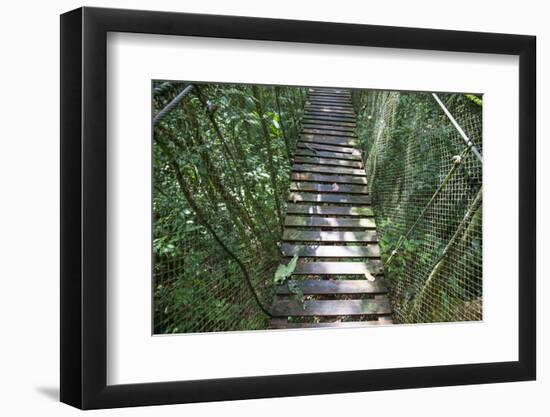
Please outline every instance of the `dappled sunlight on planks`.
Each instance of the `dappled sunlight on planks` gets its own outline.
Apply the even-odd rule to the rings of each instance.
[[[392,309],[387,295],[388,291],[384,278],[377,233],[367,185],[367,181],[355,128],[355,119],[349,91],[340,89],[316,89],[311,89],[302,124],[302,132],[294,154],[283,235],[280,247],[283,257],[300,257],[290,280],[277,287],[271,311],[276,318],[271,320],[271,328],[283,328],[344,327],[356,325],[391,324]],[[296,294],[301,294],[302,300],[296,300]]]

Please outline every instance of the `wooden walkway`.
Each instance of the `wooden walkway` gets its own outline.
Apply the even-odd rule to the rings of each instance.
[[[349,90],[328,88],[310,89],[302,123],[302,130],[294,157],[282,245],[281,249],[286,257],[299,256],[298,264],[289,281],[277,288],[271,311],[274,317],[270,323],[271,328],[344,327],[368,325],[391,324],[391,308],[384,279],[377,234],[358,139],[355,131],[356,121]],[[298,301],[290,289],[298,286],[305,296],[305,302]]]

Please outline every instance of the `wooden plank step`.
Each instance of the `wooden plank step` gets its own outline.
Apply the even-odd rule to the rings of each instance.
[[[355,134],[355,123],[330,120],[324,120],[320,118],[308,118],[304,117],[302,120],[302,129],[311,129],[334,130],[349,133]]]
[[[296,147],[311,149],[311,148],[343,153],[350,153],[356,155],[362,155],[360,144],[357,138],[337,136],[317,134],[302,133],[296,143]]]
[[[273,305],[271,312],[275,317],[302,316],[342,316],[347,315],[351,316],[385,314],[391,314],[392,311],[388,299],[347,300],[306,300],[303,304],[295,300],[276,300]]]
[[[329,95],[324,95],[318,94],[316,95],[309,95],[308,99],[313,102],[316,101],[324,101],[334,103],[342,103],[351,105],[352,103],[351,99],[350,97],[346,97]]]
[[[335,119],[349,120],[355,122],[357,121],[354,113],[339,109],[335,108],[321,107],[307,107],[304,111],[304,116],[317,117],[321,117]]]
[[[351,101],[351,95],[349,92],[345,93],[336,93],[332,91],[311,91],[309,92],[308,93],[308,97],[317,97],[322,96],[322,97],[326,96],[330,97],[334,97]]]
[[[302,118],[302,129],[309,129],[332,130],[337,130],[345,134],[355,134],[356,125],[349,122],[345,122],[330,120],[326,118],[314,117],[316,118]]]
[[[306,101],[306,106],[310,105],[315,106],[325,106],[346,107],[344,108],[354,111],[353,106],[351,102],[351,100],[344,102],[338,101],[340,102],[335,102],[327,99],[323,97],[308,97]]]
[[[361,155],[340,153],[325,151],[318,150],[314,148],[310,147],[306,147],[304,148],[297,148],[294,155],[299,156],[306,156],[326,158],[357,161],[362,161]]]
[[[296,255],[305,258],[347,258],[351,259],[364,258],[380,258],[380,247],[376,244],[361,246],[350,246],[314,245],[300,245],[289,243],[281,243],[281,250],[284,256],[289,257]]]
[[[304,109],[304,117],[317,117],[328,118],[332,119],[352,122],[356,122],[356,117],[351,113],[344,113],[339,110],[329,109],[322,110],[320,109]]]
[[[379,316],[378,320],[358,321],[347,321],[343,322],[341,321],[314,323],[289,323],[287,319],[280,319],[276,318],[270,320],[270,329],[297,329],[328,328],[357,328],[374,326],[385,325],[391,325],[392,323],[390,316]]]
[[[314,89],[316,90],[309,89],[308,92],[309,95],[318,95],[318,94],[322,95],[329,94],[329,95],[344,96],[346,97],[351,98],[351,94],[349,90],[345,90],[339,89],[341,90],[329,89]]]
[[[354,110],[346,107],[338,106],[323,105],[311,104],[307,104],[304,109],[306,111],[312,111],[331,112],[329,113],[348,115],[355,117],[355,113]]]
[[[324,183],[302,182],[291,182],[290,187],[290,191],[304,191],[326,193],[337,193],[360,194],[368,194],[368,190],[366,186],[362,185],[345,184],[331,183],[333,184]]]
[[[352,95],[351,94],[349,90],[344,88],[328,87],[312,87],[307,90],[310,92],[332,92],[346,94]]]
[[[336,166],[351,167],[361,169],[362,167],[362,162],[356,161],[348,161],[336,159],[328,158],[315,157],[303,156],[297,156],[294,158],[294,162],[303,163],[315,164]]]
[[[291,295],[294,293],[289,289],[289,284],[300,289],[304,295],[308,295],[357,294],[384,294],[388,292],[387,288],[382,279],[373,281],[363,280],[291,280],[284,284],[276,287],[276,295]]]
[[[353,107],[351,105],[339,103],[330,102],[314,100],[306,103],[306,108],[311,109],[309,108],[322,107],[326,107],[337,110],[346,110],[350,112],[351,115],[354,111]]]
[[[351,121],[347,121],[323,116],[309,116],[305,115],[302,120],[302,125],[330,125],[331,127],[338,128],[340,127],[350,129],[356,129],[356,123]]]
[[[339,107],[352,111],[354,110],[352,104],[349,102],[329,100],[325,98],[309,98],[307,102],[306,100],[306,105],[319,106]]]
[[[363,218],[359,219],[347,218],[323,217],[308,217],[287,215],[285,219],[285,226],[302,227],[309,227],[354,228],[368,228],[372,229],[376,227],[374,219],[370,218]]]
[[[338,174],[356,176],[366,176],[366,173],[364,169],[359,169],[338,167],[326,166],[310,164],[293,164],[292,171],[297,172],[308,172],[330,174]]]
[[[326,135],[332,136],[347,137],[352,137],[357,138],[354,128],[344,128],[337,126],[324,125],[324,124],[319,123],[315,124],[309,123],[306,124],[302,124],[302,132],[311,131],[319,131],[318,134],[324,135],[322,132],[327,132]]]
[[[287,206],[287,214],[297,214],[323,216],[331,215],[356,216],[372,217],[374,214],[372,208],[365,206],[360,207],[344,206],[335,206],[327,205],[323,206],[307,204],[295,204],[289,203]]]
[[[348,112],[344,110],[339,108],[329,107],[322,107],[306,107],[304,110],[304,117],[318,117],[334,119],[339,120],[352,122],[356,123],[357,121],[355,114],[352,111]]]
[[[283,233],[282,240],[289,242],[327,242],[350,243],[374,243],[378,241],[378,237],[376,231],[316,231],[286,228]]]
[[[360,246],[322,245],[302,245],[286,243],[281,243],[281,250],[285,257],[291,257],[297,255],[301,257],[330,258],[379,258],[380,256],[379,244],[364,245]]]
[[[309,88],[308,91],[309,94],[328,94],[344,96],[351,97],[351,93],[349,90],[343,89],[318,88]]]
[[[288,201],[292,201],[293,203],[302,202],[332,203],[339,204],[349,204],[368,205],[372,202],[370,196],[366,195],[342,194],[326,194],[318,193],[296,192],[290,192],[289,194]]]
[[[329,103],[321,101],[312,101],[307,103],[304,109],[310,110],[314,110],[320,108],[327,108],[331,111],[341,110],[345,110],[351,115],[355,115],[354,111],[352,106],[348,106],[347,104],[341,104]]]
[[[328,126],[314,125],[311,124],[307,125],[302,125],[302,134],[307,134],[319,136],[335,136],[341,138],[349,138],[353,140],[358,141],[357,136],[353,130],[346,131],[344,130],[335,130],[338,129],[334,126]]]
[[[356,133],[352,130],[339,130],[335,127],[316,125],[302,125],[302,132],[307,134],[335,136],[349,138],[357,138]]]
[[[345,106],[341,106],[332,104],[320,104],[308,103],[304,108],[304,112],[328,113],[337,116],[353,118],[355,119],[356,115],[354,110],[349,108]]]
[[[360,157],[361,151],[355,148],[342,146],[338,146],[326,144],[311,142],[307,141],[301,141],[296,144],[298,148],[311,150],[312,149],[319,150],[328,151],[332,152],[358,156]]]
[[[327,98],[328,99],[332,99],[343,100],[351,103],[352,102],[350,94],[345,94],[329,92],[312,92],[309,94],[309,98],[314,99],[316,98],[321,99]]]
[[[326,183],[351,184],[367,184],[367,179],[364,177],[358,177],[342,175],[327,175],[311,173],[301,172],[295,172],[291,174],[291,179],[297,181],[322,182]]]
[[[357,125],[356,120],[355,122],[355,117],[351,116],[345,116],[341,114],[325,112],[325,113],[308,110],[304,111],[304,120],[324,120],[328,121],[345,123],[349,123],[355,126]]]
[[[337,105],[343,104],[346,105],[353,105],[351,98],[347,97],[336,96],[325,94],[318,94],[314,95],[311,95],[307,98],[312,102],[320,101],[324,101]]]
[[[355,147],[359,146],[359,142],[356,139],[336,136],[315,134],[303,134],[299,137],[301,142],[315,143],[329,145],[335,145],[345,147]]]
[[[383,263],[379,260],[370,260],[367,262],[307,262],[299,261],[292,275],[362,275],[368,273],[374,276],[383,272]],[[374,282],[378,281],[377,277]]]

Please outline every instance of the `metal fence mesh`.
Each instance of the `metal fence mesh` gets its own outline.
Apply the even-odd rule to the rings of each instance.
[[[300,120],[306,97],[305,89],[232,85],[196,85],[192,92],[173,108],[154,128],[153,210],[154,333],[176,333],[266,329],[268,318],[253,297],[255,292],[261,304],[268,306],[273,298],[273,273],[281,258],[277,243],[280,239],[288,186],[290,161],[300,129]],[[390,289],[395,323],[438,322],[480,320],[482,316],[482,165],[467,147],[456,129],[430,94],[357,90],[352,93],[357,117],[357,129],[364,152],[369,188],[375,211],[382,256]],[[479,97],[447,93],[440,98],[478,149],[482,151],[482,105]],[[153,87],[153,113],[157,114],[186,87],[186,83],[154,82]],[[253,291],[247,283],[248,275]]]
[[[354,105],[358,118],[358,131],[365,154],[365,162],[381,243],[382,260],[387,263],[385,267],[394,309],[394,322],[399,323],[465,321],[480,320],[482,316],[482,164],[467,148],[464,141],[430,93],[407,93],[359,90],[353,93]],[[446,94],[439,96],[464,131],[481,151],[482,147],[482,106],[480,98],[461,94]],[[459,155],[463,155],[460,164],[455,164]]]
[[[155,333],[176,333],[266,329],[268,319],[256,303],[239,262],[243,265],[261,302],[269,306],[273,297],[273,272],[280,260],[277,244],[279,239],[284,206],[289,180],[289,150],[294,148],[294,141],[297,137],[305,93],[303,89],[228,85],[196,85],[193,91],[155,127],[153,150],[153,185],[154,327]],[[184,83],[155,82],[153,86],[153,114],[157,113],[185,87]],[[230,257],[213,235],[212,230],[236,257]],[[200,211],[203,219],[197,217],[192,201]],[[182,183],[178,181],[178,172],[182,174]]]

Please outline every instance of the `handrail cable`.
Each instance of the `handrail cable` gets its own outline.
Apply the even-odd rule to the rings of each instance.
[[[461,163],[467,152],[470,149],[471,145],[466,147],[460,155],[455,155],[452,159],[452,166],[448,173],[420,213],[415,221],[404,235],[401,235],[397,243],[396,247],[392,251],[388,259],[386,260],[385,265],[388,265],[392,260],[407,238],[408,238],[429,208],[446,185],[449,181],[458,167]]]
[[[185,96],[192,90],[194,86],[190,84],[183,89],[176,97],[161,110],[154,116],[153,121],[153,126],[157,125],[170,111],[174,109]]]
[[[482,164],[482,156],[481,154],[473,142],[469,138],[461,127],[437,95],[436,93],[432,93],[432,95],[436,101],[442,109],[461,136],[466,144],[472,151],[479,161]]]

